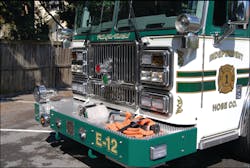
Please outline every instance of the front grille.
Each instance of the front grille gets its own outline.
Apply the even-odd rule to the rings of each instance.
[[[92,93],[93,91],[94,95],[105,100],[106,101],[115,103],[120,104],[122,104],[130,106],[134,106],[135,104],[135,91],[134,87],[132,87],[125,85],[113,85],[107,86],[104,88],[103,89],[101,84],[93,83],[91,85]]]
[[[136,93],[135,95],[136,71],[137,60],[136,53],[136,43],[132,42],[123,43],[91,43],[88,54],[89,62],[89,74],[91,77],[89,84],[91,83],[92,94],[99,98],[109,102],[132,106],[135,105],[135,101]],[[95,66],[99,64],[103,64],[107,60],[112,59],[111,67],[112,66],[110,74],[111,76],[112,84],[105,86],[101,82],[102,74],[95,74]]]
[[[123,81],[126,83],[135,83],[135,78],[136,78],[135,74],[136,58],[136,47],[135,43],[110,43],[112,44],[106,43],[107,44],[99,43],[92,43],[89,51],[90,55],[90,71],[93,77],[97,79],[101,79],[101,75],[97,75],[95,72],[95,66],[102,63],[106,60],[108,59],[112,59],[113,63],[112,64],[112,69],[111,76],[113,81]]]

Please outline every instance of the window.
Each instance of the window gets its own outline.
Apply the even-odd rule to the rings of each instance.
[[[214,2],[214,6],[213,21],[213,25],[218,26],[222,26],[227,22],[226,19],[226,11],[227,11],[226,9],[227,1],[223,0],[218,0]]]

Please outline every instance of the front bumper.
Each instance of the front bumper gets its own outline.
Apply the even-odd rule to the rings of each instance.
[[[106,156],[110,159],[122,165],[132,167],[149,167],[159,165],[171,160],[187,155],[196,151],[196,141],[197,129],[194,127],[179,127],[166,125],[161,123],[161,125],[164,129],[165,133],[160,135],[156,135],[148,138],[142,139],[131,138],[121,133],[108,130],[102,126],[90,122],[85,119],[75,115],[74,112],[79,102],[75,103],[73,99],[65,99],[52,103],[52,108],[50,111],[50,127],[57,132],[58,132]],[[156,159],[152,158],[152,149],[155,149],[160,146],[166,147],[166,155]],[[37,115],[37,111],[39,104],[35,104],[35,112]]]

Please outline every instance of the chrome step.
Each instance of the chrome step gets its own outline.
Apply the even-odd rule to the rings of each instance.
[[[199,149],[203,150],[204,149],[208,148],[221,144],[237,139],[239,136],[238,130],[230,130],[232,131],[222,133],[220,134],[213,135],[205,138],[200,141],[199,145]]]

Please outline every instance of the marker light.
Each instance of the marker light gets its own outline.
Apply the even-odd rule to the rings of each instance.
[[[101,66],[102,65],[98,64],[95,66],[95,72],[98,74],[102,73],[101,72]]]
[[[107,85],[111,83],[111,76],[108,74],[103,74],[102,79],[102,80],[105,86],[106,85]]]
[[[150,159],[153,160],[159,159],[165,157],[166,157],[167,153],[167,145],[165,144],[157,146],[151,147],[150,148]]]

